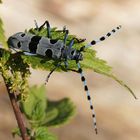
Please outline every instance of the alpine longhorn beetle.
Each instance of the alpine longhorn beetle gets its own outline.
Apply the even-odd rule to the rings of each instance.
[[[18,49],[22,51],[26,55],[31,55],[35,56],[35,55],[39,56],[40,55],[44,57],[49,57],[50,59],[59,60],[58,64],[56,65],[54,69],[51,70],[46,79],[46,83],[47,82],[50,76],[55,70],[57,68],[62,65],[61,64],[63,61],[64,63],[66,68],[68,68],[68,64],[67,60],[75,60],[77,65],[78,71],[79,72],[81,77],[81,81],[82,81],[84,86],[84,90],[86,91],[87,98],[89,102],[92,113],[93,123],[96,134],[97,134],[97,131],[96,118],[93,106],[91,99],[90,92],[89,92],[86,80],[79,62],[83,60],[83,57],[82,52],[85,51],[85,48],[88,48],[98,43],[99,42],[103,41],[114,33],[122,27],[120,26],[119,26],[109,32],[105,35],[101,37],[97,40],[93,40],[88,44],[84,46],[83,46],[78,50],[71,47],[74,45],[74,38],[70,41],[69,45],[66,45],[67,37],[68,39],[69,30],[67,30],[65,26],[63,29],[64,34],[65,33],[63,41],[59,39],[57,40],[51,39],[51,29],[50,25],[48,21],[46,21],[39,27],[36,21],[35,20],[35,24],[36,28],[35,29],[39,31],[46,25],[47,33],[47,37],[34,35],[30,33],[19,32],[9,37],[8,42],[8,46],[9,44],[10,48],[15,50]],[[79,42],[85,40],[79,40],[77,39]]]

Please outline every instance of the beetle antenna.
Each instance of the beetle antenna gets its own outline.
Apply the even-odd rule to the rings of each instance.
[[[38,25],[36,20],[34,20],[35,25],[36,29],[39,29]]]
[[[88,102],[89,100],[90,108],[92,112],[93,123],[96,134],[97,134],[97,130],[96,117],[95,113],[91,99],[90,93],[88,89],[87,83],[85,78],[81,67],[79,62],[77,62],[78,70],[79,74],[80,72],[81,78],[81,82],[82,80],[84,87],[85,92],[86,91]]]
[[[105,35],[100,37],[98,40],[93,40],[88,44],[82,47],[81,47],[80,51],[82,51],[86,48],[88,48],[92,46],[97,44],[98,43],[103,41],[107,39],[106,38],[110,37],[112,35],[118,31],[121,27],[121,25],[117,26],[117,27],[113,29]]]

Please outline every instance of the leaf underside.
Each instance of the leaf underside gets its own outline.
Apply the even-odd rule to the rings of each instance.
[[[29,89],[29,93],[28,96],[24,102],[23,100],[20,104],[22,110],[27,118],[28,118],[31,125],[31,126],[35,127],[40,126],[48,127],[49,126],[57,127],[66,123],[70,121],[73,117],[75,114],[75,108],[76,108],[71,100],[67,98],[62,99],[58,101],[54,101],[46,100],[46,94],[45,87],[43,86],[40,87],[34,86]]]
[[[35,129],[35,134],[34,138],[35,136],[35,140],[57,140],[56,136],[54,134],[50,133],[46,127],[37,127],[39,128]]]
[[[48,126],[59,127],[59,126],[69,122],[73,117],[75,114],[76,113],[75,108],[76,108],[72,101],[69,100],[71,99],[65,98],[63,99],[62,99],[58,101],[49,101],[48,99],[48,109],[46,111],[47,116],[46,119],[47,121],[44,125]]]
[[[46,98],[45,87],[43,86],[40,87],[34,86],[30,88],[29,91],[28,98],[27,96],[26,100],[21,102],[21,106],[23,111],[28,119],[31,120],[31,121],[36,123],[37,120],[38,124],[41,120],[42,122],[42,118],[43,120],[45,116],[46,104]]]

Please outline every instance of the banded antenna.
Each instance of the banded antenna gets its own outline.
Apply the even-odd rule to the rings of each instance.
[[[90,93],[88,89],[87,83],[84,75],[81,67],[79,62],[77,63],[78,69],[79,74],[80,72],[81,77],[81,81],[82,81],[84,86],[84,90],[86,91],[88,102],[89,100],[90,108],[92,112],[93,123],[96,134],[98,133],[97,128],[96,117],[94,109],[91,98]]]
[[[121,25],[117,26],[117,27],[113,29],[105,35],[100,37],[98,40],[93,40],[88,44],[80,48],[80,51],[82,51],[86,48],[88,48],[94,45],[96,45],[96,44],[105,40],[112,35],[118,31],[121,27]]]

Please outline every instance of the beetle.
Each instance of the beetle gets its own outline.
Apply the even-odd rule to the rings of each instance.
[[[68,60],[75,60],[78,68],[78,72],[79,72],[81,77],[81,81],[82,81],[84,86],[84,90],[86,91],[87,98],[89,102],[91,111],[92,111],[93,124],[95,129],[96,135],[97,133],[96,117],[91,99],[90,93],[88,89],[87,83],[82,69],[80,63],[78,62],[84,60],[82,52],[86,50],[85,49],[97,44],[99,42],[103,41],[107,38],[109,37],[122,27],[120,26],[116,27],[105,35],[101,37],[97,40],[93,40],[88,44],[83,46],[78,50],[72,47],[74,44],[74,40],[77,38],[73,38],[70,42],[69,45],[66,45],[67,37],[68,39],[69,30],[67,30],[65,26],[63,29],[64,34],[65,32],[64,38],[63,40],[57,39],[52,39],[51,36],[51,29],[50,25],[48,21],[45,21],[39,28],[37,23],[35,20],[35,24],[36,28],[35,29],[39,31],[46,25],[47,33],[47,37],[42,36],[38,36],[30,33],[19,32],[9,37],[8,41],[8,45],[9,45],[11,49],[18,50],[16,49],[23,51],[24,54],[27,55],[31,55],[36,56],[34,55],[40,56],[47,57],[54,60],[59,60],[58,64],[56,65],[54,69],[51,70],[47,77],[46,81],[47,83],[50,76],[55,70],[57,68],[61,65],[62,62],[64,62],[66,68],[68,68]],[[77,39],[79,42],[80,42],[80,40]],[[81,42],[84,41],[82,39]]]

